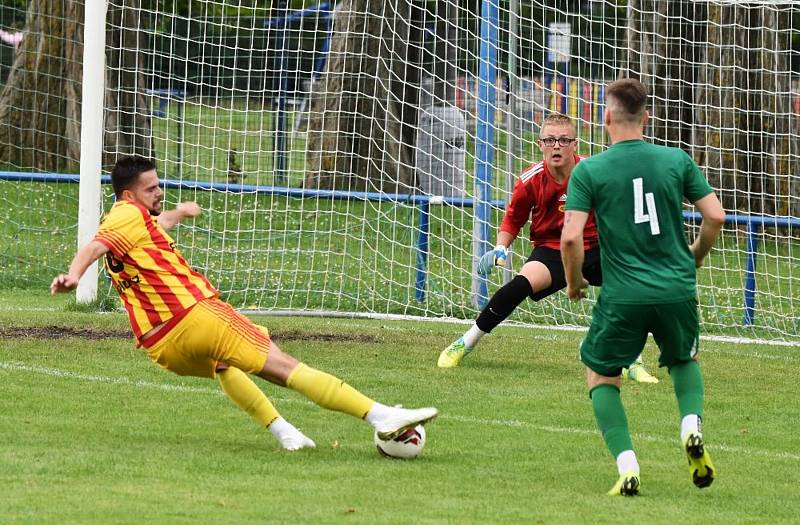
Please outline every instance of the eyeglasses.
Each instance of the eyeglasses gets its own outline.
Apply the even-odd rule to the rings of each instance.
[[[549,147],[553,147],[557,143],[562,147],[566,147],[577,140],[576,138],[562,137],[557,138],[553,137],[545,137],[540,139],[543,145]]]

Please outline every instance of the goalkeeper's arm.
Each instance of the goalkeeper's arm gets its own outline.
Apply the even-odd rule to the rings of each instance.
[[[496,247],[483,255],[479,261],[478,266],[478,272],[482,275],[489,275],[495,266],[505,267],[507,260],[509,246],[513,243],[515,236],[505,231],[501,230],[498,234],[497,243]]]

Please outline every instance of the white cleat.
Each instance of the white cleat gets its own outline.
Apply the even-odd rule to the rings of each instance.
[[[315,448],[316,446],[313,440],[310,439],[298,430],[296,434],[293,433],[289,435],[281,437],[279,440],[283,448],[288,451],[294,451],[306,448]]]
[[[396,438],[408,429],[432,421],[438,414],[438,409],[431,407],[416,409],[408,409],[395,407],[390,409],[390,413],[379,421],[373,424],[379,438],[383,440],[390,440]]]
[[[282,417],[278,416],[267,429],[277,438],[284,450],[294,451],[306,448],[315,448],[315,443],[309,438]]]

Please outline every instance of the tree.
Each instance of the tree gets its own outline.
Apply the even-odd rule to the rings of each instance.
[[[415,186],[412,149],[415,138],[419,77],[418,43],[421,39],[421,10],[412,0],[402,0],[388,3],[377,0],[345,0],[334,10],[332,39],[324,77],[312,87],[307,152],[309,171],[305,186],[315,188],[394,192],[403,191]]]
[[[143,95],[147,84],[142,73],[144,69],[140,63],[141,51],[145,47],[142,42],[143,32],[138,30],[140,26],[138,18],[142,14],[140,0],[122,0],[122,7],[109,4],[106,28],[106,79],[105,102],[106,114],[103,165],[109,168],[115,163],[118,155],[136,154],[152,158],[152,136],[148,102]]]
[[[7,81],[0,93],[0,162],[17,168],[59,172],[77,172],[79,168],[84,2],[77,0],[30,0],[23,40],[19,47]],[[143,94],[144,83],[138,66],[134,40],[139,38],[136,21],[138,0],[125,0],[125,7],[109,7],[106,39],[111,49],[107,54],[105,150],[104,165],[114,164],[114,155],[135,153],[148,156],[152,153],[150,123]]]
[[[709,178],[714,186],[719,188],[723,202],[727,208],[759,213],[800,216],[800,188],[796,169],[797,135],[791,133],[792,114],[790,57],[790,7],[709,4],[708,11],[710,21],[708,42],[728,42],[736,45],[708,46],[706,61],[710,66],[702,70],[696,98],[698,138],[703,146],[698,153],[699,160],[707,165]]]
[[[706,170],[709,180],[718,190],[726,209],[759,213],[797,216],[800,212],[800,185],[793,173],[792,161],[798,146],[791,130],[791,66],[788,61],[791,47],[791,6],[756,4],[719,4],[687,1],[629,0],[628,60],[629,75],[640,78],[650,87],[652,98],[652,133],[655,141],[688,149]]]

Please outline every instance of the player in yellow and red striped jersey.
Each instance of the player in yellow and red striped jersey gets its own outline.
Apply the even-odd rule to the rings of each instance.
[[[155,327],[187,312],[193,305],[202,300],[217,297],[219,293],[204,276],[192,270],[175,247],[174,241],[144,205],[123,199],[116,202],[102,222],[94,239],[109,248],[105,258],[105,266],[129,316],[134,335],[138,338]],[[177,208],[190,216],[200,212],[192,203],[184,203]]]
[[[95,238],[76,253],[67,273],[56,276],[51,285],[52,294],[74,290],[87,268],[101,257],[127,312],[138,346],[144,347],[151,359],[164,368],[181,375],[217,378],[226,394],[241,408],[270,430],[286,450],[294,450],[315,446],[314,442],[285,420],[247,374],[252,374],[299,392],[322,407],[346,413],[367,420],[383,439],[392,439],[407,429],[432,420],[438,413],[435,408],[405,409],[377,403],[334,376],[307,366],[284,352],[272,341],[266,328],[254,324],[218,297],[219,293],[204,276],[192,269],[184,259],[167,231],[184,220],[200,215],[201,208],[194,202],[183,202],[173,210],[162,212],[161,201],[163,195],[154,162],[141,157],[124,157],[117,162],[111,174],[112,183],[117,201],[103,220]]]

